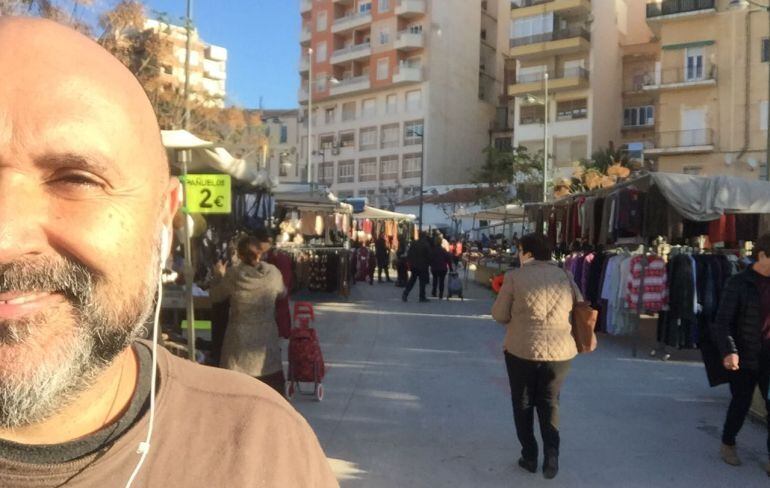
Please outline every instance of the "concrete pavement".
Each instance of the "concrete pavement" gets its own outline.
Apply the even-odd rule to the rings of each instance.
[[[376,284],[357,284],[349,301],[335,300],[317,303],[317,327],[329,370],[325,381],[326,397],[320,404],[309,397],[298,397],[293,402],[314,427],[345,488],[498,487],[683,487],[766,486],[770,481],[764,472],[764,428],[748,420],[738,441],[745,466],[731,469],[718,459],[720,429],[728,398],[727,387],[708,388],[702,364],[631,358],[628,342],[600,336],[600,349],[594,354],[577,358],[562,394],[562,453],[560,477],[552,481],[522,471],[514,464],[519,456],[501,347],[504,330],[490,318],[492,293],[471,284],[466,290],[466,301],[416,303],[416,289],[409,304],[400,302],[400,288]]]

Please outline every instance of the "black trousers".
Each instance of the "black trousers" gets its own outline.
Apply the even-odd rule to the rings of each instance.
[[[387,281],[390,282],[391,281],[389,268],[390,269],[389,263],[386,261],[384,262],[378,262],[378,281],[381,282],[384,280],[382,278],[384,270],[384,273]]]
[[[732,398],[728,409],[723,431],[722,442],[727,445],[734,446],[736,442],[736,438],[742,427],[751,406],[755,389],[759,387],[761,395],[765,398],[766,406],[770,413],[770,401],[767,400],[770,383],[770,362],[766,356],[760,359],[760,366],[758,370],[752,370],[742,369],[729,373]],[[768,431],[767,448],[770,455],[770,423],[768,423]]]
[[[559,420],[559,400],[561,388],[571,366],[571,361],[551,362],[540,362],[521,359],[505,351],[505,360],[509,378],[513,407],[514,419],[518,437],[522,447],[522,457],[528,460],[538,460],[538,445],[534,432],[534,413],[537,412],[544,448],[545,458],[558,457],[560,445]]]
[[[432,284],[432,294],[435,298],[438,289],[439,292],[439,297],[443,298],[444,295],[446,278],[448,272],[447,270],[439,271],[432,270],[433,281]]]
[[[419,294],[420,300],[426,299],[426,290],[429,280],[429,273],[427,269],[425,270],[412,270],[411,275],[404,292],[404,296],[408,297],[415,285],[419,279],[419,288],[420,286]]]

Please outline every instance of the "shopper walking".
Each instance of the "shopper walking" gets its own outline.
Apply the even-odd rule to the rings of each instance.
[[[432,297],[437,297],[437,291],[439,299],[443,299],[444,295],[446,279],[448,272],[453,269],[453,259],[450,253],[440,245],[436,245],[431,249],[430,260],[430,267],[433,280],[432,283]]]
[[[758,386],[769,412],[768,392],[770,381],[770,234],[765,234],[757,242],[754,249],[756,261],[750,268],[731,278],[726,284],[716,318],[712,326],[712,336],[723,358],[723,367],[727,369],[732,399],[728,409],[722,435],[721,457],[728,464],[735,466],[742,464],[736,448],[736,438],[750,409],[755,390]],[[767,449],[770,456],[770,425],[768,425]],[[770,462],[764,467],[770,477]]]
[[[560,434],[559,429],[559,396],[562,385],[570,369],[571,361],[577,354],[576,344],[571,334],[570,316],[574,300],[581,301],[582,297],[571,275],[551,262],[552,252],[544,237],[535,233],[521,238],[519,253],[524,263],[522,267],[508,272],[492,311],[495,320],[508,326],[504,344],[504,354],[511,391],[515,425],[522,448],[519,466],[534,474],[538,467],[538,444],[534,434],[534,412],[537,411],[544,448],[543,474],[550,480],[557,475],[559,467]]]
[[[426,289],[429,279],[430,246],[428,234],[422,231],[419,239],[412,243],[407,254],[407,258],[411,272],[410,278],[406,288],[402,296],[404,302],[408,301],[408,297],[417,281],[419,280],[419,297],[420,302],[427,302]]]
[[[210,294],[214,302],[230,298],[230,318],[223,344],[221,364],[224,368],[244,373],[259,379],[284,396],[285,379],[282,366],[280,342],[276,317],[276,300],[285,294],[284,282],[280,271],[274,266],[260,261],[263,251],[263,243],[255,237],[243,237],[238,244],[238,253],[241,263],[229,269],[221,261],[216,268]]]
[[[375,243],[375,251],[377,263],[378,279],[378,283],[383,283],[383,271],[388,283],[392,282],[389,272],[390,264],[390,252],[388,246],[388,241],[387,241],[384,233],[381,233]]]

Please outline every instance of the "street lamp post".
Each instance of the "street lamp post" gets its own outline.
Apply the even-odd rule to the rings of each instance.
[[[424,190],[424,133],[425,129],[423,124],[423,128],[418,134],[421,140],[420,174],[419,202],[419,231],[422,232],[423,228],[423,220]]]
[[[307,144],[307,161],[308,181],[312,193],[313,188],[312,157],[312,110],[313,88],[314,88],[313,81],[313,49],[312,47],[308,49],[308,64],[309,68],[308,79],[308,109],[307,114],[308,128],[307,135],[308,139]]]
[[[548,132],[549,114],[549,95],[548,90],[549,76],[546,71],[544,74],[544,87],[545,91],[544,102],[544,155],[543,178],[543,202],[547,202],[548,196],[548,180],[549,146],[549,136]]]
[[[189,129],[190,115],[190,68],[191,56],[192,4],[192,0],[187,0],[186,7],[186,16],[185,20],[186,38],[185,61],[184,94],[184,102],[183,125],[183,129]]]

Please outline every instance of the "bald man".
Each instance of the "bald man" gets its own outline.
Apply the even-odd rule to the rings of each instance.
[[[170,239],[171,220],[177,209],[180,189],[177,180],[170,177],[156,119],[142,88],[127,69],[94,42],[65,27],[43,20],[0,17],[0,64],[5,74],[0,85],[0,487],[123,487],[139,465],[133,487],[338,487],[312,429],[289,405],[262,383],[234,373],[198,366],[159,352],[157,399],[151,445],[143,465],[137,450],[149,431],[150,376],[153,368],[150,344],[136,339],[152,312],[164,234]]]

